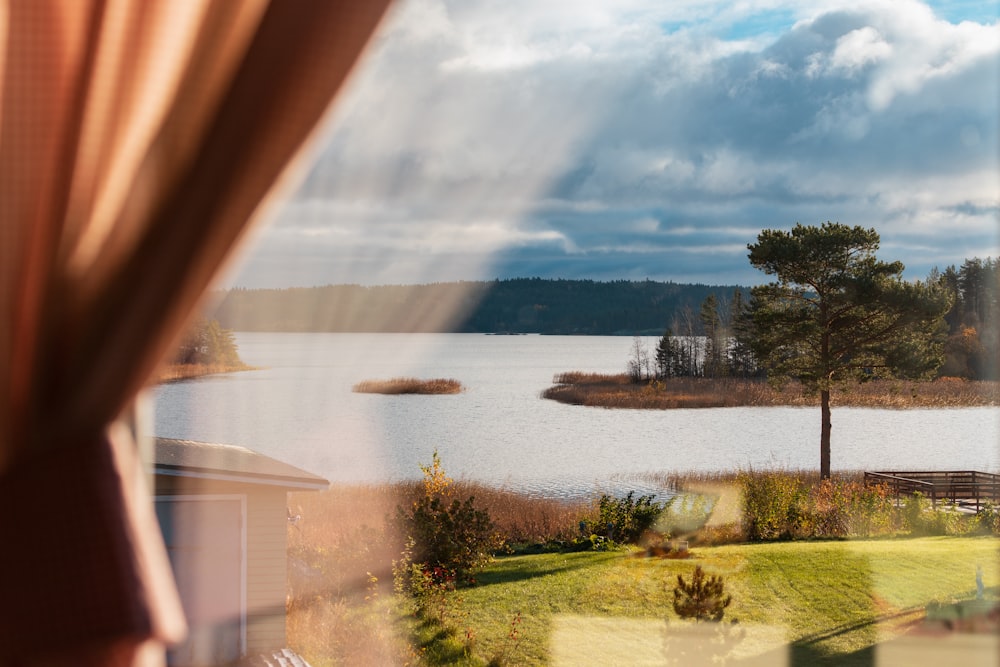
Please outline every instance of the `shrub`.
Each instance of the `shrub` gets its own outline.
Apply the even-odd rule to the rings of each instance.
[[[802,502],[805,492],[803,483],[793,475],[779,472],[754,473],[750,472],[741,473],[738,477],[743,493],[743,529],[748,540],[757,541],[792,538],[798,531],[802,516]]]
[[[673,609],[681,618],[716,622],[722,621],[725,610],[732,601],[731,596],[725,594],[722,576],[706,576],[700,565],[696,566],[690,582],[686,582],[681,574],[677,574],[677,584],[673,591]]]
[[[892,532],[894,528],[894,504],[889,487],[883,484],[868,485],[858,482],[850,482],[848,487],[849,507],[849,535],[868,537]]]
[[[634,491],[629,491],[625,497],[617,498],[605,494],[600,497],[598,524],[601,529],[606,529],[608,539],[624,543],[636,543],[641,535],[652,527],[663,508],[663,504],[654,501],[654,495],[643,495],[636,498]]]
[[[798,538],[871,536],[890,533],[895,529],[895,512],[889,490],[883,485],[866,485],[858,479],[831,479],[811,481],[805,477],[781,472],[746,472],[739,475],[743,497],[743,527],[747,540],[754,541]]]
[[[460,597],[450,601],[449,594],[454,589],[456,582],[455,571],[439,567],[431,567],[425,564],[409,562],[409,571],[399,572],[396,579],[396,592],[410,595],[415,602],[418,615],[432,619],[444,626],[457,619],[452,617],[458,615],[461,604]]]
[[[826,479],[811,487],[806,498],[806,505],[799,513],[799,522],[796,533],[797,537],[826,537],[869,536],[891,532],[892,526],[893,504],[886,487],[882,485],[867,485],[858,481]]]
[[[925,523],[924,514],[929,511],[929,503],[921,492],[915,492],[910,496],[905,498],[902,503],[901,512],[903,523],[905,528],[914,533],[918,533],[922,532]]]
[[[407,510],[397,506],[397,520],[402,534],[409,538],[409,548],[404,554],[403,568],[408,569],[406,562],[419,565],[422,571],[427,571],[436,583],[441,583],[436,573],[445,573],[459,580],[469,580],[472,572],[487,564],[495,552],[503,546],[502,541],[493,526],[489,513],[476,507],[473,495],[463,500],[454,496],[449,488],[453,481],[444,474],[438,455],[435,450],[431,466],[420,466],[424,474],[423,492]]]
[[[903,500],[902,515],[904,526],[914,536],[932,536],[955,535],[966,533],[975,530],[977,521],[973,518],[961,516],[951,504],[940,504],[935,508],[921,492],[915,492],[912,496]]]
[[[989,501],[985,501],[976,515],[975,521],[976,525],[976,531],[985,534],[989,534],[1000,535],[1000,511]]]

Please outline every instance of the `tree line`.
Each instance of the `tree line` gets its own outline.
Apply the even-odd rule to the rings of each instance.
[[[212,315],[225,327],[236,331],[398,333],[402,332],[585,335],[657,335],[676,315],[691,312],[713,291],[731,292],[737,287],[652,281],[611,281],[517,278],[487,281],[448,282],[419,285],[332,285],[317,287],[278,289],[230,289],[217,295],[218,306]],[[703,335],[702,326],[697,318],[689,318],[695,335]],[[449,310],[448,316],[440,316],[442,310]]]
[[[675,377],[764,377],[768,373],[753,351],[756,333],[753,326],[750,290],[735,287],[730,294],[709,293],[696,309],[689,306],[682,307],[673,315],[653,350],[647,350],[641,341],[634,341],[627,364],[627,371],[634,381]],[[935,377],[957,377],[970,380],[998,380],[1000,375],[1000,260],[974,258],[941,270],[935,267],[923,284],[934,287],[950,305],[932,339],[940,346],[940,356],[935,359]]]

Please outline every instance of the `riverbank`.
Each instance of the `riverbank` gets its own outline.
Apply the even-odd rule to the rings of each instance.
[[[157,377],[156,384],[162,384],[198,378],[211,375],[246,371],[253,370],[258,370],[258,367],[240,363],[240,364],[169,364],[162,367]]]
[[[627,374],[600,374],[575,371],[555,375],[554,385],[542,393],[542,397],[567,404],[610,408],[643,409],[703,408],[722,407],[819,406],[819,395],[804,393],[800,384],[792,382],[780,388],[769,385],[765,380],[728,378],[673,378],[633,383]],[[942,378],[932,381],[879,380],[835,388],[831,394],[831,405],[843,406],[904,409],[996,406],[1000,404],[1000,382],[967,381],[956,378]]]

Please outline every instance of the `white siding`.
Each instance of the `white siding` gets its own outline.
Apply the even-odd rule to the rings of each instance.
[[[248,494],[248,548],[247,571],[248,626],[247,645],[249,653],[285,647],[285,617],[287,566],[287,495],[285,490],[262,488]]]
[[[156,495],[193,494],[240,494],[246,496],[246,648],[249,655],[286,647],[285,614],[287,571],[287,493],[284,489],[258,485],[190,478],[159,476],[156,480]]]

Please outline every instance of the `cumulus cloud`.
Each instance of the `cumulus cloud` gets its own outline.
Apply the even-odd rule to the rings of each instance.
[[[739,4],[712,0],[644,1],[406,0],[395,10],[337,106],[315,166],[303,186],[261,237],[236,283],[251,285],[339,282],[415,282],[519,275],[755,282],[764,279],[747,266],[745,246],[761,228],[834,220],[878,228],[885,248],[920,277],[930,268],[999,252],[1000,192],[998,117],[1000,94],[1000,22],[962,13],[956,3],[882,0],[861,5],[843,0],[748,0]]]

